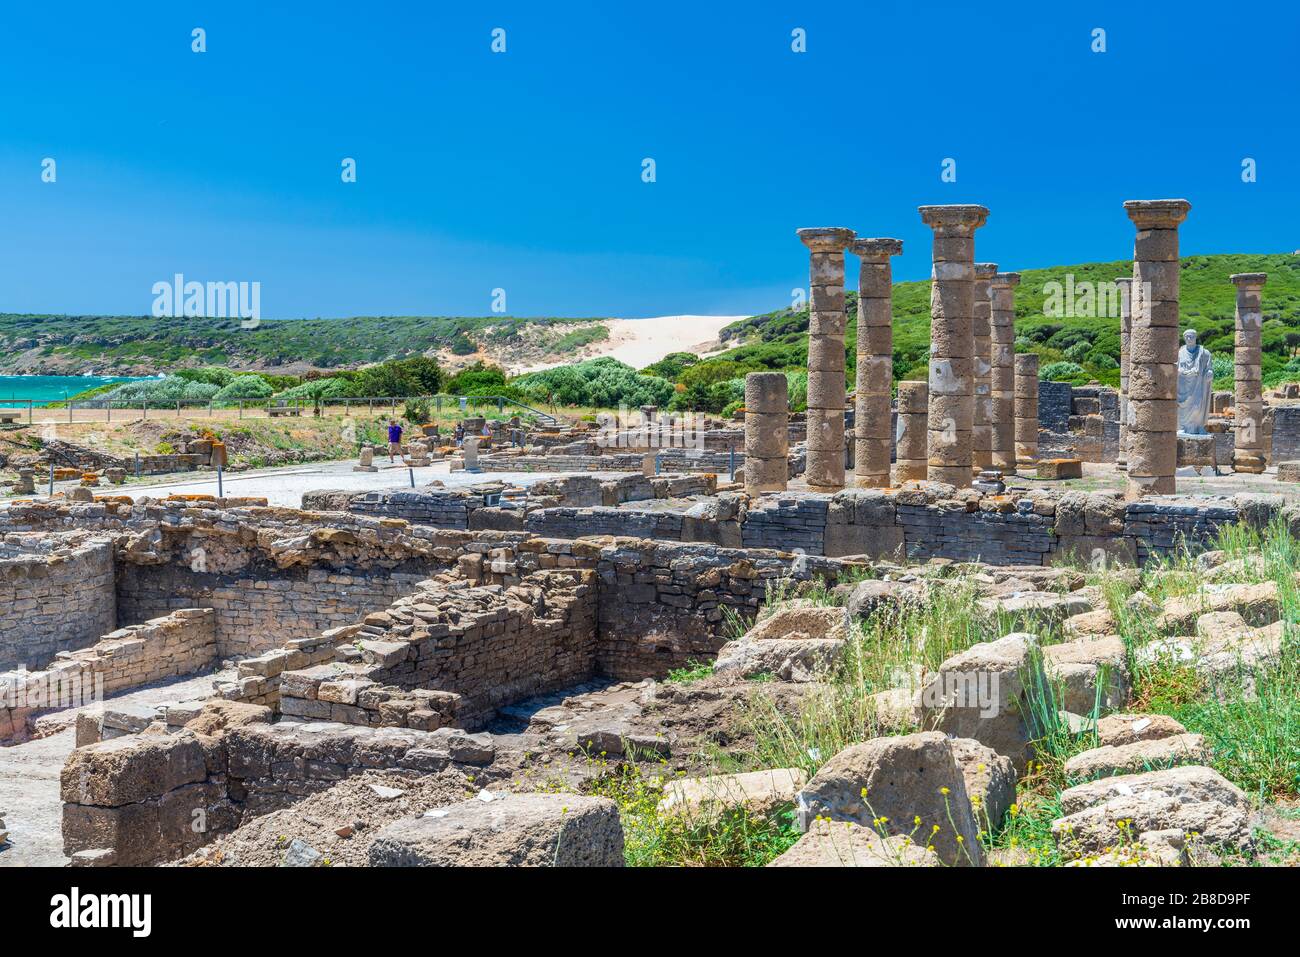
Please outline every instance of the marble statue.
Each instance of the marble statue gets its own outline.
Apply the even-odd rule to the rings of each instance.
[[[1178,414],[1178,432],[1191,435],[1203,435],[1207,433],[1206,426],[1211,407],[1213,375],[1212,359],[1208,350],[1198,344],[1196,331],[1188,329],[1184,334],[1184,345],[1179,349],[1177,394]]]

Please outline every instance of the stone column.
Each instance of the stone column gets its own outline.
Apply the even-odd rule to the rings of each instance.
[[[903,381],[898,384],[896,451],[896,478],[899,483],[912,480],[923,481],[927,478],[927,451],[928,383],[921,381]]]
[[[991,361],[990,384],[992,419],[992,466],[1007,475],[1015,475],[1016,463],[1014,440],[1014,306],[1015,288],[1021,280],[1019,273],[997,273],[991,283]]]
[[[997,264],[977,262],[974,266],[975,277],[973,303],[973,323],[974,415],[972,434],[972,455],[973,471],[977,473],[991,467],[993,443],[992,430],[993,417],[991,383],[991,338],[992,282],[997,273]]]
[[[1173,494],[1176,490],[1177,438],[1177,359],[1179,344],[1179,271],[1178,228],[1191,207],[1186,200],[1125,201],[1124,208],[1136,226],[1130,342],[1129,394],[1127,406],[1127,496],[1134,499],[1147,494]]]
[[[789,479],[788,452],[789,404],[787,378],[783,372],[747,373],[745,380],[745,446],[744,485],[747,495],[756,496],[764,492],[785,491]]]
[[[1119,291],[1120,325],[1120,384],[1118,401],[1119,405],[1119,445],[1116,463],[1117,470],[1123,471],[1127,469],[1126,441],[1127,425],[1127,410],[1130,368],[1131,327],[1132,303],[1131,277],[1120,277],[1114,281]]]
[[[1017,468],[1022,470],[1037,469],[1039,424],[1038,409],[1039,385],[1039,356],[1032,352],[1014,356],[1014,445]]]
[[[890,483],[890,454],[892,445],[891,398],[893,379],[892,344],[892,275],[890,257],[901,254],[903,245],[901,240],[885,238],[856,239],[850,248],[860,259],[856,353],[856,390],[854,440],[854,480],[858,487],[887,487]]]
[[[845,480],[845,372],[846,364],[845,341],[844,251],[855,236],[852,230],[840,227],[800,228],[796,233],[810,251],[810,313],[808,355],[807,412],[807,458],[805,474],[808,486],[812,491],[831,492],[843,489]]]
[[[931,311],[931,347],[928,395],[928,479],[968,488],[972,482],[974,409],[974,231],[987,219],[988,209],[975,205],[920,206],[921,219],[934,230]]]
[[[1261,364],[1261,342],[1262,332],[1261,292],[1267,278],[1265,273],[1233,274],[1230,278],[1237,288],[1236,303],[1234,364],[1234,426],[1235,434],[1233,467],[1236,472],[1260,473],[1264,471],[1266,460],[1264,439]]]

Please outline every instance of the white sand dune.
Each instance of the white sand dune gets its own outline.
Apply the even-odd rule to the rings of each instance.
[[[721,350],[718,335],[722,328],[747,316],[717,316],[682,315],[635,319],[611,319],[604,322],[610,333],[609,338],[583,350],[583,358],[610,356],[638,370],[674,352],[690,352],[701,356]],[[513,375],[568,363],[547,362],[511,370]]]

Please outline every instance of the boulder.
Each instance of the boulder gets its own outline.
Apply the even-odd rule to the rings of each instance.
[[[1153,831],[1176,830],[1186,835],[1198,835],[1193,839],[1202,846],[1236,848],[1249,852],[1252,846],[1252,809],[1244,793],[1212,769],[1193,765],[1129,775],[1103,778],[1067,789],[1059,796],[1063,817],[1054,822],[1051,829],[1062,853],[1070,858],[1098,854],[1128,841],[1124,834],[1137,835]],[[1125,821],[1124,831],[1118,826]]]
[[[1102,713],[1124,706],[1127,702],[1130,689],[1130,678],[1125,645],[1118,635],[1092,640],[1069,641],[1043,648],[1043,659],[1046,675],[1058,689],[1061,699],[1056,703],[1060,708],[1081,715],[1092,715],[1099,705]]]
[[[1118,629],[1113,615],[1107,607],[1097,610],[1071,616],[1064,621],[1062,629],[1064,634],[1068,637],[1097,637],[1115,634]]]
[[[796,768],[786,768],[734,774],[714,775],[673,780],[664,787],[664,797],[657,806],[662,813],[679,813],[691,816],[701,813],[714,813],[730,807],[742,806],[755,815],[768,815],[779,809],[782,805],[793,803],[799,790],[807,781],[806,771]]]
[[[845,641],[830,639],[775,639],[756,641],[743,639],[725,644],[720,650],[714,664],[715,673],[730,673],[745,678],[771,676],[794,682],[809,682],[833,666],[843,652]]]
[[[803,601],[794,601],[781,606],[771,615],[757,622],[743,637],[744,641],[817,639],[822,640],[843,640],[848,637],[849,629],[848,612],[845,608],[822,606]]]
[[[934,727],[954,737],[972,738],[1011,759],[1018,772],[1023,771],[1029,758],[1028,743],[1034,735],[1030,726],[1031,702],[1025,681],[1041,683],[1043,679],[1039,658],[1035,651],[1036,639],[1031,635],[1012,633],[992,642],[978,644],[945,661],[928,680],[922,692],[924,727]]]
[[[908,688],[897,688],[876,693],[871,696],[871,708],[877,722],[882,729],[897,733],[906,733],[918,727],[923,719],[919,691]]]
[[[1016,772],[1011,760],[972,739],[956,738],[950,740],[953,754],[966,786],[967,793],[971,800],[977,823],[981,829],[997,828],[1016,799]]]
[[[917,584],[882,580],[867,580],[854,586],[847,603],[848,614],[855,618],[863,618],[883,609],[897,609],[909,604],[919,606],[925,601],[925,593],[923,587]]]
[[[1071,593],[1063,594],[1053,592],[1033,591],[1001,597],[981,599],[979,603],[982,610],[991,617],[996,618],[1000,626],[1029,628],[1050,626],[1061,623],[1068,618],[1092,611],[1094,606],[1088,599]]]
[[[1103,746],[1120,746],[1142,741],[1156,740],[1186,733],[1186,728],[1174,719],[1165,715],[1155,714],[1148,715],[1138,714],[1113,714],[1100,719],[1096,727],[1099,744]]]
[[[1131,774],[1183,765],[1203,764],[1211,758],[1201,735],[1184,733],[1155,739],[1136,741],[1120,745],[1105,745],[1077,754],[1066,762],[1064,770],[1067,779],[1078,781],[1092,780],[1100,777]]]
[[[1212,612],[1199,616],[1196,621],[1195,633],[1198,638],[1217,643],[1243,635],[1251,629],[1241,614],[1235,611],[1225,611],[1223,612]]]
[[[1170,599],[1154,623],[1158,631],[1169,634],[1190,634],[1198,618],[1209,612],[1235,611],[1249,624],[1256,627],[1271,624],[1279,619],[1280,607],[1277,585],[1274,581],[1248,584],[1206,585],[1195,593]]]
[[[980,829],[950,740],[940,732],[922,732],[910,735],[879,738],[848,747],[831,758],[798,794],[797,805],[800,826],[806,830],[817,819],[854,823],[869,829],[884,827],[889,836],[910,835],[918,844],[932,846],[944,863],[955,865],[982,865],[983,851],[977,836]]]
[[[853,823],[841,823],[822,820],[813,822],[806,833],[790,848],[766,866],[773,867],[882,867],[905,866],[940,866],[940,861],[936,853],[899,835],[882,838],[875,830]]]
[[[420,818],[402,820],[385,825],[377,834],[368,854],[370,866],[463,866],[602,867],[623,866],[623,833],[616,803],[608,799],[569,794],[517,793],[489,794],[433,811]]]

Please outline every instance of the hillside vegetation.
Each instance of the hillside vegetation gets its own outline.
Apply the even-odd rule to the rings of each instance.
[[[1266,255],[1219,255],[1186,257],[1181,264],[1181,312],[1183,328],[1195,328],[1202,342],[1216,357],[1216,386],[1231,387],[1235,288],[1227,277],[1240,272],[1266,272],[1269,278],[1263,292],[1263,369],[1266,385],[1300,378],[1300,364],[1294,357],[1300,346],[1300,256],[1289,254]],[[1044,287],[1052,281],[1065,285],[1067,274],[1074,276],[1074,284],[1108,282],[1131,273],[1131,261],[1115,261],[1021,271],[1022,280],[1016,292],[1016,351],[1040,353],[1043,377],[1079,383],[1092,379],[1111,385],[1118,385],[1120,347],[1118,318],[1077,316],[1053,317],[1044,314]],[[787,308],[733,323],[722,331],[721,340],[733,349],[691,366],[691,379],[721,381],[744,371],[806,368],[808,311]],[[898,282],[893,289],[894,339],[895,379],[925,379],[929,334],[930,282]],[[847,338],[850,370],[855,364],[856,292],[847,294],[850,321]]]
[[[424,355],[449,359],[474,356],[482,351],[490,358],[513,352],[525,356],[564,356],[609,335],[599,320],[562,318],[519,319],[503,317],[358,317],[339,319],[263,320],[258,329],[242,330],[237,319],[24,315],[0,314],[0,373],[151,374],[175,369],[217,365],[246,370],[279,370],[296,372],[357,367],[364,364]]]

